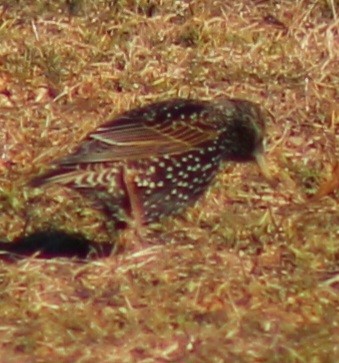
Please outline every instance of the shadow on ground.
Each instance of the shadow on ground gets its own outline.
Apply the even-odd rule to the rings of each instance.
[[[19,259],[31,256],[44,259],[51,259],[61,257],[83,259],[95,259],[109,256],[114,248],[114,244],[108,243],[94,243],[86,239],[80,234],[73,234],[62,231],[54,230],[50,230],[46,231],[40,231],[24,237],[17,239],[10,243],[4,242],[0,242],[0,259],[13,262]]]

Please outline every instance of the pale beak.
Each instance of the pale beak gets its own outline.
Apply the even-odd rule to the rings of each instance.
[[[273,177],[269,170],[265,156],[263,152],[259,151],[254,154],[254,156],[256,161],[261,171],[261,172],[264,176],[264,177],[270,181],[274,180],[273,179]]]

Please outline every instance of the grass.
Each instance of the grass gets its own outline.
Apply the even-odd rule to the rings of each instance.
[[[200,362],[335,363],[339,360],[338,271],[339,248],[338,173],[339,98],[338,45],[338,8],[335,1],[287,1],[280,3],[268,1],[113,1],[75,0],[50,2],[41,0],[24,1],[0,1],[0,28],[0,238],[10,246],[19,239],[45,229],[58,229],[82,235],[89,241],[118,243],[123,247],[116,256],[82,259],[63,258],[45,259],[37,256],[8,260],[4,252],[0,264],[0,352],[1,362]],[[245,98],[259,103],[274,115],[268,126],[268,156],[271,169],[280,181],[276,188],[267,184],[254,165],[226,165],[204,197],[180,216],[166,220],[151,232],[143,249],[136,249],[133,233],[126,231],[114,236],[105,229],[105,218],[84,200],[72,192],[56,187],[48,190],[27,188],[28,180],[47,168],[52,161],[70,152],[87,133],[106,120],[125,110],[151,102],[177,96],[210,99],[224,96]]]

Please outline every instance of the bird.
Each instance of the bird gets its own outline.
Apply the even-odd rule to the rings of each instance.
[[[127,111],[100,125],[83,139],[74,152],[56,161],[50,170],[30,180],[30,186],[34,187],[51,186],[57,184],[78,192],[92,202],[93,207],[99,209],[110,218],[127,224],[132,220],[137,228],[157,222],[164,217],[182,212],[186,207],[195,203],[211,184],[221,166],[227,161],[240,162],[256,161],[265,177],[271,179],[264,152],[265,128],[265,113],[258,104],[247,100],[232,98],[224,98],[213,101],[194,99],[175,98],[153,103]]]

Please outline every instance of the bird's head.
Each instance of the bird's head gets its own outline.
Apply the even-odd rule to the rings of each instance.
[[[259,105],[249,101],[238,99],[232,99],[219,104],[219,109],[225,116],[224,120],[227,140],[224,140],[225,156],[225,160],[230,160],[240,162],[245,162],[255,160],[259,166],[263,174],[266,178],[271,179],[271,175],[268,169],[265,157],[265,122],[268,117],[268,112],[262,110]]]

